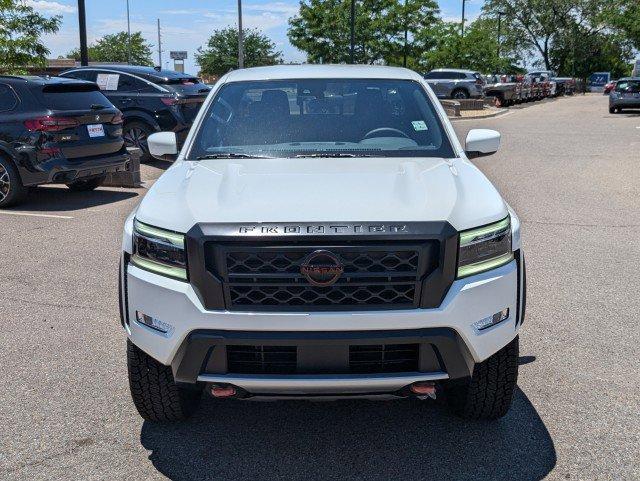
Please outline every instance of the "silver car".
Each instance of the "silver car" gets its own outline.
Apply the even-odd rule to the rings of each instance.
[[[472,98],[481,98],[483,95],[483,90],[485,83],[484,77],[479,73],[471,70],[453,69],[435,69],[424,75],[425,79],[439,98],[465,99]]]
[[[640,77],[629,77],[618,80],[616,85],[609,95],[609,113],[617,113],[621,112],[623,108],[635,108],[640,109]]]

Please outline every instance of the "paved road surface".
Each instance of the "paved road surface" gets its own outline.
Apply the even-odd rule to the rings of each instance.
[[[414,402],[266,403],[206,402],[197,416],[183,425],[160,426],[142,422],[131,404],[126,381],[124,341],[117,316],[116,274],[122,221],[144,192],[106,188],[89,194],[72,194],[60,188],[40,188],[33,201],[12,214],[0,212],[0,366],[3,372],[0,394],[0,478],[31,480],[56,479],[198,479],[211,478],[306,479],[323,478],[475,480],[640,480],[640,328],[639,270],[640,262],[640,115],[608,115],[603,96],[572,97],[530,106],[498,118],[456,122],[460,136],[473,127],[497,128],[504,134],[501,153],[477,162],[522,217],[528,260],[530,290],[528,316],[522,334],[520,384],[511,413],[497,423],[465,423],[436,406]],[[145,165],[145,177],[154,179],[160,170]]]

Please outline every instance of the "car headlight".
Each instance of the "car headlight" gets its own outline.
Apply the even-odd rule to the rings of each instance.
[[[459,247],[457,277],[461,278],[476,274],[505,265],[515,258],[512,249],[512,241],[510,217],[507,217],[501,221],[482,227],[461,232]]]
[[[154,227],[134,220],[133,239],[133,254],[131,258],[131,263],[140,268],[162,275],[180,280],[187,281],[187,264],[184,235]]]

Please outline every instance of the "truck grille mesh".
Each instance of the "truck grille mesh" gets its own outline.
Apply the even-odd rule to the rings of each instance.
[[[234,345],[230,345],[226,347],[227,357],[227,372],[235,374],[303,374],[334,373],[331,368],[307,372],[304,368],[298,368],[297,346]],[[419,344],[382,344],[380,345],[349,345],[349,365],[345,367],[347,373],[358,374],[415,372],[419,370]]]
[[[217,258],[223,261],[222,275],[227,306],[231,309],[281,309],[304,311],[337,308],[364,309],[371,307],[397,309],[418,307],[421,278],[435,267],[422,260],[425,245],[399,243],[382,245],[308,246],[224,246]],[[311,284],[301,272],[301,267],[307,257],[316,250],[328,250],[339,260],[344,270],[335,284],[322,287]]]

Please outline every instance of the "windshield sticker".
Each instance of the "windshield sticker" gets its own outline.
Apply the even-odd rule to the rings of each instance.
[[[424,131],[428,130],[428,128],[425,122],[421,120],[419,121],[413,121],[411,122],[413,127],[415,131]]]
[[[109,74],[99,73],[97,76],[96,82],[101,90],[113,91],[117,90],[119,79],[120,74]]]

